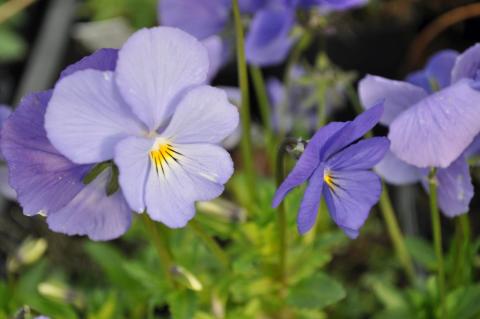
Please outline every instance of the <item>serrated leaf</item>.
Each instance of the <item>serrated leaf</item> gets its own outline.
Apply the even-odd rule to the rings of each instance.
[[[455,290],[450,293],[447,297],[447,305],[448,313],[450,318],[460,318],[464,319],[475,318],[479,318],[480,312],[480,285],[476,285],[474,286],[462,287]]]
[[[291,305],[300,308],[304,308],[321,310],[327,306],[334,304],[346,297],[346,293],[342,285],[334,279],[323,273],[318,273],[311,277],[302,280],[291,288],[288,295],[287,302]]]

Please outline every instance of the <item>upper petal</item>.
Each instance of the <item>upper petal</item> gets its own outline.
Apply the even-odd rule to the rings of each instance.
[[[228,48],[220,36],[213,35],[207,38],[202,41],[202,45],[203,44],[207,50],[210,64],[208,74],[208,80],[210,81],[215,78],[218,72],[226,61],[228,56]]]
[[[401,160],[397,157],[389,150],[385,155],[383,159],[375,166],[374,170],[378,174],[383,178],[390,184],[399,185],[409,184],[419,182],[424,174],[422,173],[420,169],[412,165],[408,164]]]
[[[374,127],[379,121],[383,113],[383,102],[381,102],[368,109],[356,117],[353,121],[345,123],[344,127],[340,130],[326,142],[324,147],[321,151],[321,156],[324,160],[328,160],[334,154],[359,139]]]
[[[83,70],[66,77],[58,82],[53,92],[45,117],[45,126],[49,139],[58,150],[74,162],[82,164],[100,162],[113,158],[115,146],[121,140],[130,135],[138,135],[143,134],[144,130],[141,124],[130,111],[117,93],[113,77],[113,73],[109,71]]]
[[[451,77],[452,69],[458,56],[458,52],[451,50],[442,50],[431,57],[428,62],[424,70],[418,71],[408,76],[407,77],[407,81],[423,88],[428,92],[432,92],[436,89],[432,87],[432,82],[433,80],[439,89],[445,88],[451,84]]]
[[[199,39],[203,39],[221,32],[227,23],[230,13],[231,1],[227,0],[163,0],[159,2],[159,15],[161,24],[167,26],[179,28],[191,34]]]
[[[463,80],[427,97],[399,116],[390,126],[389,138],[391,142],[391,151],[402,160],[418,167],[448,167],[453,161],[459,157],[480,131],[480,93],[470,87],[469,80]]]
[[[294,22],[294,12],[286,8],[274,7],[275,8],[266,9],[259,11],[255,16],[252,22],[248,33],[245,42],[246,57],[248,62],[260,66],[268,66],[278,64],[284,61],[293,43],[293,39],[289,35]]]
[[[439,207],[446,216],[453,217],[469,212],[469,205],[474,194],[474,190],[470,175],[468,163],[463,155],[456,160],[447,168],[438,170],[436,175],[438,194],[438,199]],[[429,190],[427,177],[423,181],[423,185],[426,190]]]
[[[384,101],[384,112],[380,121],[383,124],[388,125],[401,113],[428,95],[426,91],[416,86],[406,82],[392,80],[377,76],[368,75],[360,81],[358,90],[361,102],[364,108],[367,109],[375,105],[380,101]]]
[[[93,240],[110,240],[119,237],[127,231],[131,222],[131,211],[124,198],[121,192],[117,191],[114,195],[106,196],[106,188],[111,176],[111,168],[102,172],[96,179],[86,186],[64,207],[57,211],[48,214],[47,218],[47,222],[51,230],[69,235],[86,235]]]
[[[464,78],[475,78],[477,72],[480,68],[480,44],[475,44],[466,50],[461,54],[457,58],[454,66],[452,70],[451,80],[453,84],[454,83]]]
[[[331,157],[326,164],[330,168],[333,170],[360,170],[369,169],[382,160],[389,148],[390,143],[386,137],[373,137],[358,142],[348,147]]]
[[[358,232],[365,222],[372,207],[378,202],[381,192],[381,182],[379,177],[371,171],[330,171],[330,175],[334,185],[333,187],[325,187],[323,191],[330,214],[337,225],[344,230],[349,237],[354,238],[358,236]]]
[[[320,152],[327,141],[346,125],[340,122],[332,122],[317,131],[308,144],[300,158],[291,172],[278,188],[275,193],[272,204],[273,207],[277,207],[289,191],[303,183],[309,178],[320,163]]]
[[[222,90],[208,86],[201,86],[189,91],[181,100],[167,128],[160,134],[165,138],[175,143],[189,144],[192,143],[219,143],[235,130],[239,120],[238,109],[229,102],[226,93]]]
[[[60,79],[70,75],[78,71],[89,69],[93,69],[101,71],[115,71],[118,55],[118,49],[111,49],[107,48],[105,49],[101,49],[73,64],[68,66],[67,68],[63,70],[60,76]]]
[[[44,116],[46,107],[51,95],[51,91],[42,93],[35,93],[23,98],[19,106],[5,123],[2,131],[1,148],[9,167],[10,185],[16,190],[19,202],[23,208],[25,213],[33,215],[41,211],[51,212],[56,211],[63,207],[85,187],[82,180],[92,165],[76,165],[59,153],[51,144],[47,138],[44,126]]]
[[[315,224],[316,219],[321,200],[323,185],[324,170],[323,166],[319,166],[315,171],[309,180],[308,185],[305,191],[297,217],[297,227],[300,234],[303,234],[309,231]]]
[[[158,129],[172,114],[178,101],[185,89],[201,84],[206,81],[209,68],[208,53],[204,46],[192,36],[178,29],[167,27],[158,27],[149,29],[143,29],[133,34],[120,50],[116,73],[116,80],[121,94],[134,112],[147,126],[152,131]]]

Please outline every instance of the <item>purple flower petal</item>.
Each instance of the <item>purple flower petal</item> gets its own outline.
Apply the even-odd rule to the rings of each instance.
[[[385,155],[383,159],[375,166],[374,170],[378,174],[387,182],[394,185],[402,185],[415,183],[420,181],[423,175],[422,170],[399,159],[389,150]]]
[[[407,76],[407,81],[421,87],[428,92],[433,92],[434,89],[431,82],[434,80],[439,89],[445,88],[451,84],[451,77],[452,69],[458,56],[458,52],[451,50],[443,50],[432,56],[429,60],[424,70],[418,71]]]
[[[2,151],[9,166],[11,186],[15,189],[18,195],[18,200],[27,215],[33,215],[43,211],[56,211],[62,208],[76,196],[84,187],[82,180],[85,174],[91,169],[91,165],[78,165],[74,164],[58,152],[51,144],[47,138],[44,126],[44,116],[46,107],[51,95],[51,91],[32,94],[24,98],[17,109],[4,124],[1,143]]]
[[[209,68],[208,53],[204,46],[192,36],[180,30],[167,27],[158,27],[150,29],[143,29],[133,34],[120,50],[116,73],[116,80],[121,94],[133,111],[147,126],[152,131],[157,130],[173,113],[177,101],[185,90],[193,86],[201,84],[206,81]]]
[[[364,108],[367,109],[375,105],[380,101],[384,101],[384,111],[380,122],[385,125],[389,125],[397,116],[427,96],[426,91],[416,86],[406,82],[391,80],[376,76],[368,75],[360,81],[358,90],[360,99]]]
[[[320,152],[321,150],[329,139],[343,128],[346,124],[338,122],[333,122],[317,131],[308,144],[305,150],[293,169],[279,187],[276,192],[272,204],[273,208],[277,207],[289,191],[303,183],[309,178],[320,163]]]
[[[374,106],[360,114],[352,121],[346,123],[345,127],[336,134],[335,137],[330,139],[326,144],[321,154],[322,158],[326,160],[335,153],[359,139],[375,126],[379,121],[383,113],[383,102]]]
[[[274,7],[276,8],[261,10],[255,16],[251,24],[249,33],[247,34],[245,46],[247,60],[252,64],[260,66],[270,66],[283,62],[287,55],[293,43],[293,41],[289,34],[294,22],[294,12],[285,8]]]
[[[191,34],[201,40],[213,35],[220,33],[224,28],[228,21],[231,8],[231,0],[197,0],[193,1],[189,0],[163,0],[159,2],[159,12],[160,22],[162,25],[179,28]]]
[[[348,147],[331,157],[327,162],[325,166],[335,171],[342,170],[364,170],[369,169],[382,160],[389,148],[389,142],[387,138],[383,137],[374,137],[368,139],[362,140]]]
[[[309,180],[308,185],[305,191],[297,217],[297,227],[300,234],[304,234],[310,230],[315,224],[316,219],[321,199],[323,186],[324,170],[323,166],[319,166],[314,172]]]
[[[447,167],[460,156],[480,131],[480,109],[479,105],[480,99],[480,93],[470,87],[469,80],[462,80],[455,84],[429,96],[401,114],[390,126],[389,138],[391,142],[391,150],[401,160],[418,167]]]
[[[438,203],[441,210],[447,217],[454,217],[468,212],[470,202],[474,195],[474,191],[470,175],[468,164],[464,156],[461,156],[456,160],[447,168],[438,170],[436,177],[438,184]],[[425,177],[422,182],[425,189],[429,191],[428,179]]]
[[[78,71],[89,69],[93,69],[101,71],[113,71],[115,70],[118,57],[118,49],[100,49],[90,55],[85,57],[79,61],[69,66],[61,72],[60,79],[61,79],[74,73]]]
[[[86,235],[93,240],[110,240],[119,237],[127,231],[130,225],[131,219],[131,211],[120,191],[110,196],[106,196],[105,191],[111,175],[111,168],[104,171],[93,181],[82,189],[66,206],[55,212],[47,215],[47,222],[51,230],[69,235]]]
[[[476,77],[477,73],[480,68],[480,44],[475,44],[459,55],[453,68],[451,78],[452,83],[459,81],[464,78],[468,78],[472,79]]]
[[[121,140],[130,135],[140,135],[145,131],[141,124],[130,111],[117,93],[113,73],[109,71],[84,70],[75,73],[59,81],[54,90],[45,117],[45,127],[49,138],[53,145],[63,154],[76,163],[83,164],[101,162],[113,158],[115,145]]]
[[[381,192],[381,182],[379,177],[374,173],[367,171],[333,171],[325,173],[330,175],[334,186],[325,187],[323,191],[330,214],[337,225],[344,230],[348,237],[354,238],[358,236],[358,231],[363,225],[367,218],[372,207],[378,202]]]
[[[316,6],[320,7],[320,9],[327,10],[334,10],[341,11],[361,6],[365,5],[369,0],[298,0],[298,6],[306,8],[310,8]]]
[[[177,108],[167,128],[160,135],[174,143],[219,143],[235,130],[239,120],[238,109],[229,102],[225,91],[208,86],[200,86],[188,92],[179,103]]]
[[[129,137],[118,143],[116,147],[114,160],[119,169],[119,183],[123,193],[132,210],[140,213],[145,210],[145,191],[146,181],[150,167],[149,151],[153,147],[154,143],[153,139],[149,139],[138,137]]]

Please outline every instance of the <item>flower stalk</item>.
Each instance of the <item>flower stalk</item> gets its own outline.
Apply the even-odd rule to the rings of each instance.
[[[436,171],[433,167],[429,175],[429,182],[430,204],[431,220],[433,232],[434,246],[435,251],[437,259],[437,274],[438,286],[440,298],[440,306],[442,315],[442,319],[447,317],[446,308],[446,288],[445,281],[444,262],[442,246],[442,237],[440,219],[440,214],[438,206],[437,197],[437,190]]]
[[[169,249],[164,235],[160,233],[156,223],[150,218],[145,211],[141,216],[142,220],[147,231],[159,257],[164,269],[166,279],[169,284],[173,284],[172,270],[174,269],[174,264],[173,257]]]
[[[274,154],[275,146],[274,134],[271,119],[271,106],[269,101],[265,83],[263,75],[261,69],[254,65],[250,65],[250,74],[251,74],[260,112],[261,117],[265,132],[265,139],[269,162],[272,164],[274,163],[275,153]]]
[[[255,197],[254,188],[255,179],[253,161],[253,150],[250,132],[251,132],[250,114],[249,91],[247,67],[245,53],[244,34],[239,7],[238,0],[233,0],[233,11],[235,28],[236,40],[237,68],[238,72],[239,84],[241,91],[241,102],[240,113],[242,129],[241,150],[244,167],[246,174],[247,189],[248,189],[251,201]]]

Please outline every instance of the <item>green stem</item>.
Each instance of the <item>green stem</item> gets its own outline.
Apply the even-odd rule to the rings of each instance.
[[[173,284],[172,271],[174,264],[173,257],[169,249],[164,235],[159,232],[158,225],[152,220],[150,218],[146,212],[140,214],[143,222],[148,233],[153,243],[164,269],[166,280],[171,284]]]
[[[261,116],[265,131],[267,151],[270,163],[273,164],[275,153],[274,154],[275,145],[274,134],[272,125],[271,120],[271,106],[268,97],[265,82],[262,73],[261,69],[255,66],[250,65],[250,73],[252,77],[253,82]]]
[[[385,221],[389,235],[394,247],[397,256],[410,282],[414,284],[415,278],[415,274],[412,259],[406,247],[405,241],[397,220],[388,192],[388,190],[385,184],[383,184],[383,190],[380,199],[380,206],[384,221]]]
[[[192,219],[189,223],[189,226],[211,251],[219,261],[223,268],[228,269],[230,264],[228,257],[223,250],[219,245],[216,240],[209,235],[205,230],[201,224],[196,221]]]
[[[284,202],[282,201],[278,207],[278,217],[277,221],[279,240],[279,257],[278,270],[280,281],[285,291],[288,285],[287,276],[287,220]],[[284,158],[286,146],[292,142],[290,139],[286,139],[280,146],[277,153],[276,164],[276,181],[277,187],[281,184],[284,178]]]
[[[456,258],[454,259],[455,263],[455,268],[454,275],[456,279],[456,284],[466,284],[470,281],[471,271],[470,246],[471,232],[470,223],[469,219],[468,214],[463,214],[455,219],[456,223],[456,244],[455,248]]]
[[[244,34],[239,7],[238,0],[233,0],[233,11],[235,26],[236,41],[237,61],[237,66],[240,90],[242,94],[240,112],[242,128],[241,150],[246,176],[247,188],[250,196],[250,200],[253,200],[255,196],[255,179],[253,161],[253,150],[251,138],[250,119],[249,92],[247,68],[244,45]]]
[[[323,127],[326,123],[327,118],[326,109],[326,98],[325,100],[326,88],[325,83],[321,82],[323,83],[320,83],[316,91],[318,107],[318,123],[319,127]]]
[[[442,246],[442,237],[440,219],[440,213],[438,208],[437,195],[437,189],[436,170],[432,169],[429,176],[430,209],[431,215],[431,220],[433,231],[434,246],[437,259],[437,273],[438,287],[440,294],[440,303],[442,318],[447,318],[446,307],[446,292],[445,281],[444,262]]]
[[[287,64],[284,76],[284,83],[285,87],[289,87],[290,82],[290,78],[291,72],[295,64],[297,64],[303,51],[308,47],[311,41],[312,37],[310,30],[309,30],[308,29],[303,32],[301,37],[295,46],[287,62]]]

